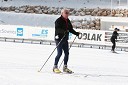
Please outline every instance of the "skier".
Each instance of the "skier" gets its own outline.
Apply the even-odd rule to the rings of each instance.
[[[53,69],[53,72],[57,73],[61,73],[61,72],[58,68],[58,63],[60,58],[62,54],[62,51],[64,51],[65,57],[64,56],[64,61],[63,72],[69,73],[73,73],[72,72],[69,68],[68,70],[67,62],[68,64],[69,55],[69,51],[68,40],[69,32],[70,32],[76,35],[77,36],[79,36],[79,32],[77,32],[74,30],[72,25],[68,17],[69,15],[69,10],[67,9],[62,9],[61,11],[61,15],[55,22],[55,41],[57,48],[57,57],[56,55]]]
[[[110,50],[114,53],[116,53],[115,50],[117,38],[117,36],[120,34],[116,33],[120,30],[117,28],[115,28],[111,38],[111,41],[113,45],[112,46],[112,50]]]

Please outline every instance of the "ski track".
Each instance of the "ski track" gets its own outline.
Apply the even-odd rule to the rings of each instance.
[[[38,71],[46,60],[49,55],[49,53],[51,53],[55,47],[56,46],[50,45],[28,44],[23,43],[1,42],[0,42],[0,54],[1,52],[0,59],[0,81],[1,85],[50,85],[58,80],[58,85],[85,85],[85,84],[90,85],[127,85],[128,83],[128,68],[126,67],[128,64],[127,59],[128,61],[128,56],[127,58],[128,53],[126,52],[120,51],[116,51],[120,54],[109,53],[111,52],[109,50],[105,50],[88,48],[81,48],[73,47],[70,49],[70,53],[69,68],[73,70],[76,73],[72,74],[61,74],[63,75],[55,74],[52,71],[55,55],[56,57],[56,50],[53,54],[42,70],[39,73]],[[63,58],[62,56],[60,62],[64,59]],[[59,70],[62,70],[62,66],[61,69]],[[50,80],[51,82],[48,81]]]

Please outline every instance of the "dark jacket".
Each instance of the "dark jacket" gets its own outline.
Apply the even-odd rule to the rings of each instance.
[[[111,40],[113,40],[117,39],[117,36],[120,35],[116,32],[118,31],[114,31],[112,35]]]
[[[64,40],[68,40],[69,32],[70,32],[78,36],[80,34],[74,30],[73,27],[69,19],[67,19],[67,22],[66,19],[65,19],[62,16],[60,17],[55,21],[55,40],[61,40],[63,37],[65,35],[65,37]],[[65,34],[66,34],[66,35]]]

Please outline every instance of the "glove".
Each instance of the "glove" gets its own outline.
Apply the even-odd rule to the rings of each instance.
[[[79,36],[80,32],[76,32],[76,36]]]
[[[59,39],[59,35],[57,35],[56,34],[55,39]]]

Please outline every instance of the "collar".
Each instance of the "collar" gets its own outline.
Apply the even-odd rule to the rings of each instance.
[[[65,19],[61,14],[61,18],[65,20],[66,21],[69,19]]]

